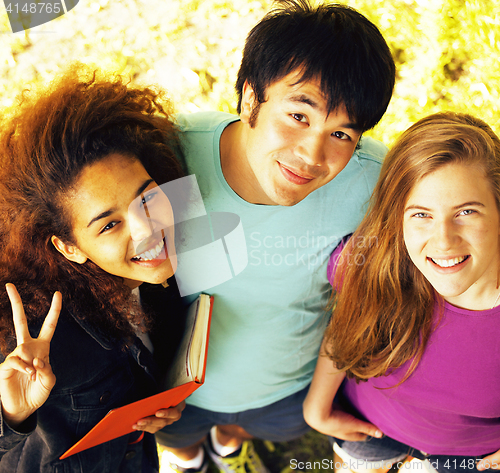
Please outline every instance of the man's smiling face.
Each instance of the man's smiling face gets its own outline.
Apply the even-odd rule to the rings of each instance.
[[[258,204],[292,206],[298,203],[315,190],[328,183],[345,167],[352,155],[361,136],[361,132],[349,118],[344,108],[340,107],[327,114],[327,103],[318,80],[299,82],[300,75],[299,71],[295,71],[270,85],[267,90],[267,100],[260,104],[255,124],[250,125],[252,111],[254,107],[254,92],[247,83],[244,88],[240,119],[245,126],[245,134],[243,167],[245,171],[240,177],[248,180],[238,194],[249,202]]]

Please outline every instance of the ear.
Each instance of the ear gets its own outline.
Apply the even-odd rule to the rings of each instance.
[[[240,119],[242,123],[248,124],[250,121],[256,100],[254,91],[251,85],[246,80],[243,86],[242,93],[241,106]]]
[[[87,261],[87,256],[82,253],[77,247],[72,245],[68,245],[54,235],[51,237],[51,241],[54,246],[64,257],[70,261],[77,262],[75,263],[82,264]]]

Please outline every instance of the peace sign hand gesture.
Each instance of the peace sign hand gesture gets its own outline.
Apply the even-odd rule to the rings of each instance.
[[[47,399],[56,381],[49,362],[50,343],[56,327],[62,304],[62,297],[60,292],[54,293],[51,305],[38,337],[33,339],[30,335],[24,310],[21,299],[14,285],[9,283],[6,287],[12,308],[14,325],[17,341],[17,347],[5,360],[0,366],[0,388],[2,409],[5,422],[13,428],[17,427],[40,407]]]

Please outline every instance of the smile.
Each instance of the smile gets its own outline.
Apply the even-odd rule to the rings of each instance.
[[[133,257],[132,258],[133,261],[150,261],[156,259],[159,255],[164,247],[165,243],[163,238],[155,247]]]
[[[440,267],[445,268],[447,268],[455,266],[462,263],[463,262],[469,258],[469,255],[465,256],[457,257],[456,258],[450,259],[440,259],[428,258],[434,263]]]
[[[301,185],[307,184],[308,183],[314,179],[314,177],[304,176],[297,174],[296,172],[289,169],[282,164],[278,163],[282,174],[285,178],[285,179],[294,184]]]

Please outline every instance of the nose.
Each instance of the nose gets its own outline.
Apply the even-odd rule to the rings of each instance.
[[[145,207],[133,208],[129,208],[129,226],[131,237],[134,242],[140,242],[148,237],[154,233],[155,229],[155,223],[153,219],[147,214],[147,208]]]
[[[311,166],[320,166],[325,161],[325,138],[319,133],[315,133],[311,132],[305,137],[300,138],[295,148],[295,155],[299,157],[307,164]]]
[[[434,247],[439,250],[448,250],[452,248],[458,242],[459,236],[456,226],[451,220],[445,219],[447,220],[442,220],[435,223],[433,235]]]

